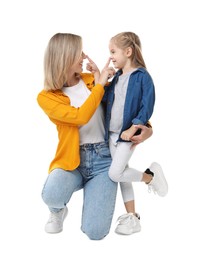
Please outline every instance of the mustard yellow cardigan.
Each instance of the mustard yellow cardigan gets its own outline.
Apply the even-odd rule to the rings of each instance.
[[[72,107],[70,104],[70,100],[61,90],[51,91],[47,91],[43,90],[39,93],[37,97],[37,101],[39,105],[53,123],[56,125],[58,133],[58,144],[54,158],[50,164],[49,169],[49,173],[55,168],[61,168],[65,170],[73,170],[77,168],[80,164],[79,141],[79,126],[86,124],[90,119],[99,105],[101,101],[104,94],[104,89],[102,85],[98,84],[94,85],[94,78],[92,74],[88,73],[82,73],[81,76],[87,87],[91,90],[91,94],[82,106],[78,108]]]

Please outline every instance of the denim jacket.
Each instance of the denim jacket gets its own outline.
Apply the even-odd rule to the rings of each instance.
[[[132,73],[131,74],[129,80],[126,94],[126,98],[124,107],[124,111],[122,129],[119,135],[118,141],[124,141],[120,137],[121,133],[131,127],[132,124],[136,125],[139,124],[146,124],[150,118],[153,112],[155,100],[155,90],[153,81],[150,75],[146,69],[142,68],[139,68]],[[118,70],[115,75],[109,86],[105,86],[105,93],[102,101],[105,105],[105,127],[106,131],[105,136],[105,140],[108,141],[109,137],[109,129],[111,116],[111,112],[114,99],[114,94],[115,86],[119,76],[122,74],[122,70]]]

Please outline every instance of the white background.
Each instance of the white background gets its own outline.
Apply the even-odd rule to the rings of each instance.
[[[1,89],[0,116],[1,120],[0,135],[1,174],[0,189],[0,236],[1,240],[0,259],[6,259],[80,259],[165,259],[202,259],[201,246],[202,219],[201,206],[201,187],[202,183],[201,160],[202,139],[201,134],[201,69],[202,51],[201,22],[202,24],[200,1],[175,0],[165,1],[156,0],[92,1],[88,0],[68,1],[43,1],[7,0],[0,3],[0,77]],[[109,55],[108,44],[110,37],[122,31],[135,31],[142,41],[143,55],[148,68],[154,80],[156,89],[156,101],[155,110],[151,120],[154,130],[154,136],[137,148],[130,163],[135,168],[143,170],[153,161],[161,163],[169,184],[169,194],[164,199],[147,192],[147,187],[141,183],[135,183],[137,212],[141,215],[142,232],[129,236],[119,236],[114,233],[117,217],[125,212],[119,190],[114,217],[110,234],[103,241],[90,241],[80,230],[80,223],[82,203],[82,191],[75,193],[69,204],[69,213],[64,224],[64,231],[56,236],[44,233],[44,225],[47,220],[49,213],[40,196],[43,183],[47,175],[47,169],[54,154],[57,142],[57,132],[38,106],[36,100],[37,93],[43,88],[43,57],[45,48],[51,36],[58,32],[69,32],[82,35],[84,44],[84,50],[102,69]]]

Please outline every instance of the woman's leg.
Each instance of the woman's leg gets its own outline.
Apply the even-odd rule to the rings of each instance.
[[[85,153],[84,157],[89,159],[82,163],[80,167],[83,175],[85,175],[86,181],[84,188],[84,198],[82,218],[82,224],[81,229],[90,239],[95,240],[99,240],[105,237],[109,233],[114,212],[116,198],[117,188],[117,183],[111,181],[108,175],[108,171],[111,163],[111,157],[109,149],[108,144],[104,143],[94,144],[88,150],[87,148],[81,152],[81,155]]]
[[[83,183],[83,179],[81,175],[79,174],[78,170],[72,171],[73,172],[62,170],[64,169],[57,168],[52,171],[48,176],[42,191],[42,198],[43,200],[49,208],[51,212],[57,212],[64,208],[69,201],[73,193],[74,192],[82,188]]]
[[[49,219],[45,226],[45,231],[48,233],[57,233],[63,231],[63,223],[68,211],[66,205],[69,201],[71,197],[73,192],[83,187],[83,179],[77,170],[70,172],[60,169],[55,169],[49,174],[43,189],[42,193],[42,197],[44,201],[50,209],[50,214]]]

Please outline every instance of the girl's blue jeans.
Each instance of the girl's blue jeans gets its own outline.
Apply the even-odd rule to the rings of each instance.
[[[54,169],[48,176],[42,191],[42,198],[49,208],[51,212],[56,212],[65,207],[74,192],[83,188],[83,204],[81,229],[90,239],[99,240],[105,237],[109,233],[114,212],[117,190],[117,183],[111,181],[108,175],[108,171],[111,164],[111,158],[108,143],[102,142],[103,143],[87,144],[80,146],[80,155],[81,159],[80,166],[76,169],[72,171],[67,171],[60,168]]]

